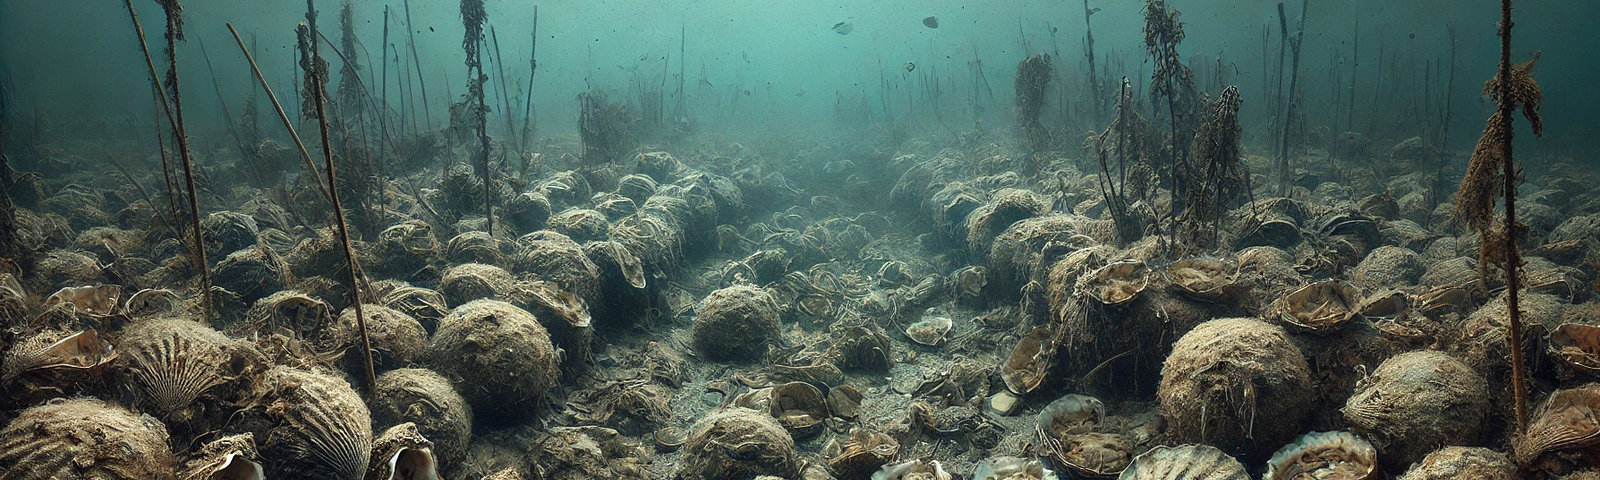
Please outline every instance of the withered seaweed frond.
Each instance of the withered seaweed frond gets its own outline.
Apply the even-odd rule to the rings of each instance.
[[[479,66],[480,59],[478,50],[484,36],[484,24],[486,20],[486,13],[483,0],[462,0],[460,4],[461,15],[465,29],[465,33],[462,45],[463,49],[466,54],[466,65],[469,69]]]
[[[1491,222],[1496,202],[1502,195],[1503,145],[1510,136],[1513,119],[1497,110],[1488,120],[1483,136],[1476,143],[1464,177],[1458,189],[1454,214],[1456,221],[1470,226],[1487,238],[1495,227]],[[1529,121],[1536,136],[1542,136],[1542,122],[1539,112],[1543,98],[1542,90],[1530,72],[1540,56],[1536,52],[1533,59],[1513,67],[1510,77],[1510,97],[1504,100],[1511,102],[1512,110],[1520,107],[1524,115]],[[1499,74],[1487,82],[1483,90],[1497,102],[1501,102],[1499,86],[1502,80]]]

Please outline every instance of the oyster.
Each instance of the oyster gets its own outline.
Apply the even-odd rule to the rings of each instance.
[[[988,459],[978,463],[975,467],[972,480],[1056,480],[1055,474],[1044,466],[1038,459],[1003,456]]]
[[[382,304],[411,316],[419,321],[430,334],[435,331],[440,320],[449,313],[450,309],[443,294],[433,290],[410,286],[403,286],[390,291],[382,296]]]
[[[1279,450],[1269,459],[1266,473],[1262,480],[1297,480],[1303,478],[1337,480],[1364,480],[1372,477],[1376,474],[1378,466],[1376,449],[1369,443],[1352,433],[1336,431],[1307,433]]]
[[[1227,318],[1203,322],[1179,338],[1161,369],[1161,380],[1157,393],[1163,414],[1169,423],[1166,432],[1180,442],[1205,442],[1223,450],[1266,455],[1271,447],[1287,443],[1300,433],[1301,422],[1310,414],[1314,395],[1311,371],[1301,351],[1281,327],[1253,318]]]
[[[1600,384],[1591,383],[1575,388],[1555,391],[1538,410],[1528,426],[1526,435],[1516,438],[1513,458],[1517,464],[1528,467],[1546,453],[1566,450],[1577,451],[1587,450],[1600,444]]]
[[[1037,437],[1043,449],[1042,455],[1082,476],[1100,478],[1114,477],[1127,467],[1133,456],[1133,442],[1123,435],[1099,431],[1105,420],[1104,406],[1098,399],[1080,395],[1067,395],[1050,403],[1039,414],[1036,425]]]
[[[0,384],[8,384],[22,376],[37,372],[74,371],[91,370],[111,362],[116,356],[110,344],[102,340],[94,328],[72,333],[57,331],[46,331],[32,336],[13,346],[6,354],[0,367]]]
[[[368,480],[440,480],[437,463],[432,450],[433,443],[420,434],[415,424],[407,422],[389,428],[374,441],[372,453],[365,477]]]
[[[160,422],[150,416],[138,416],[120,406],[92,398],[80,398],[47,403],[24,410],[0,432],[0,471],[6,479],[38,480],[75,478],[112,480],[165,479],[174,477],[175,458],[168,445],[168,433]]]
[[[1123,305],[1137,297],[1149,285],[1149,269],[1144,262],[1136,260],[1124,260],[1106,265],[1082,277],[1076,287],[1077,291],[1087,295],[1105,305]]]
[[[1175,261],[1164,269],[1164,276],[1169,283],[1175,286],[1183,293],[1189,297],[1204,301],[1220,301],[1225,295],[1224,290],[1237,280],[1239,267],[1221,259],[1202,257],[1197,257]]]
[[[912,460],[903,463],[886,466],[872,475],[871,480],[952,480],[952,475],[943,469],[941,463],[937,460],[926,462],[919,460]]]
[[[598,256],[606,257],[606,262],[595,260],[596,265],[604,267],[606,263],[616,266],[629,286],[638,289],[643,289],[647,287],[647,282],[642,262],[634,253],[620,243],[613,241],[593,242],[585,245],[585,252],[592,259]]]
[[[791,382],[774,387],[769,405],[769,412],[781,425],[792,431],[807,431],[819,425],[830,416],[829,402],[820,389],[806,382]]]
[[[173,313],[178,307],[178,299],[176,294],[170,290],[162,289],[143,289],[129,297],[124,306],[124,312],[131,317],[142,317]]]
[[[15,275],[9,273],[0,273],[0,323],[7,324],[17,324],[27,312],[27,294]]]
[[[178,478],[182,480],[265,480],[265,474],[261,465],[255,461],[259,456],[253,435],[248,433],[219,438],[205,445],[187,461]]]
[[[562,289],[554,283],[543,281],[535,281],[521,284],[518,290],[526,295],[530,301],[527,305],[530,310],[546,312],[564,320],[571,326],[577,328],[590,328],[592,318],[589,308],[583,299],[572,293]]]
[[[382,428],[408,423],[414,424],[418,432],[432,441],[440,464],[447,466],[466,460],[471,437],[472,409],[444,377],[432,371],[423,369],[396,369],[382,374],[377,378],[371,410],[375,426]]]
[[[1422,461],[1411,466],[1398,480],[1436,480],[1459,479],[1484,480],[1510,480],[1528,478],[1519,472],[1517,466],[1504,454],[1486,448],[1450,446],[1435,451],[1427,455]],[[1569,475],[1560,478],[1571,480],[1586,478],[1581,475]]]
[[[1355,311],[1364,317],[1376,318],[1401,316],[1409,310],[1409,296],[1403,292],[1396,290],[1391,290],[1368,297],[1358,305]]]
[[[1600,373],[1600,327],[1595,326],[1569,323],[1560,325],[1555,331],[1551,333],[1548,347],[1551,355],[1562,360],[1568,365],[1580,371],[1588,373]]]
[[[71,305],[75,307],[81,312],[96,316],[108,316],[115,312],[121,292],[121,287],[117,285],[100,285],[96,286],[68,287],[59,290],[46,299],[44,307],[48,309],[64,305]]]
[[[1269,309],[1275,317],[1288,324],[1315,332],[1327,332],[1339,329],[1347,322],[1360,316],[1359,305],[1362,297],[1356,288],[1348,284],[1334,280],[1327,280],[1304,286],[1275,302]]]
[[[773,295],[762,289],[750,286],[739,285],[719,289],[709,294],[694,309],[695,315],[691,341],[698,352],[713,360],[722,361],[751,359],[765,353],[767,343],[782,339],[779,309]]]
[[[868,477],[894,459],[900,450],[900,445],[893,437],[870,429],[857,427],[851,430],[849,439],[844,442],[840,452],[828,461],[829,469],[841,479],[859,479]]]
[[[951,276],[951,280],[954,284],[952,289],[958,298],[974,298],[979,296],[987,283],[988,272],[986,268],[981,266],[968,266],[955,271]]]
[[[493,265],[500,264],[502,257],[499,241],[486,232],[478,231],[471,231],[461,233],[450,239],[446,244],[445,258],[454,263],[477,263]]]
[[[833,416],[850,420],[858,418],[861,404],[865,398],[864,394],[854,387],[849,385],[839,385],[829,389],[827,395],[827,406]]]
[[[794,443],[788,432],[775,420],[765,413],[744,408],[733,408],[710,414],[696,422],[683,449],[678,477],[685,480],[716,480],[734,478],[750,478],[762,475],[770,475],[785,478],[793,478],[799,474],[802,461],[797,458]]]
[[[1353,430],[1378,448],[1381,462],[1388,468],[1398,469],[1420,460],[1431,451],[1450,443],[1474,443],[1482,431],[1484,419],[1490,410],[1489,389],[1485,380],[1472,368],[1442,352],[1432,351],[1417,351],[1397,355],[1386,360],[1369,376],[1359,382],[1341,411]]]
[[[1183,445],[1181,446],[1159,446],[1135,458],[1129,466],[1118,476],[1118,480],[1251,480],[1249,475],[1242,464],[1222,451],[1210,445]]]
[[[358,394],[343,379],[325,374],[278,366],[267,372],[262,382],[263,394],[260,401],[272,429],[261,448],[270,478],[349,479],[363,478],[368,466],[373,444],[369,411]]]
[[[1001,375],[1009,391],[1020,396],[1031,392],[1039,387],[1045,380],[1053,364],[1054,352],[1054,338],[1052,329],[1047,326],[1038,326],[1020,339],[1001,368]]]
[[[303,293],[290,290],[278,291],[258,302],[251,309],[249,315],[252,327],[265,328],[270,332],[282,331],[294,338],[309,340],[319,339],[331,329],[327,328],[334,322],[332,307],[326,303]]]
[[[953,328],[953,321],[948,317],[936,316],[922,319],[906,328],[905,335],[917,343],[929,346],[936,346],[945,341],[947,333]]]
[[[1069,435],[1088,433],[1104,421],[1105,409],[1101,401],[1095,398],[1081,395],[1069,394],[1051,402],[1037,416],[1037,426],[1042,437],[1049,438],[1060,438]]]

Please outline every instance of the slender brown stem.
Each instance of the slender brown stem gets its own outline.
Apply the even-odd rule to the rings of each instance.
[[[367,329],[357,273],[358,269],[354,252],[350,240],[349,231],[338,193],[337,184],[325,104],[325,93],[322,84],[324,78],[314,78],[315,83],[311,89],[319,126],[326,169],[327,181],[342,244],[347,261],[347,271],[350,281],[350,294],[361,338],[366,374],[366,390],[369,396],[375,392],[375,371],[369,334]],[[313,59],[309,65],[321,65],[321,59],[317,51],[316,33],[309,34],[310,51],[306,53]],[[308,0],[308,10],[313,10],[310,4],[312,0]],[[320,77],[321,73],[313,76]]]
[[[313,178],[326,196],[330,196],[330,190],[321,178],[315,174],[318,170],[302,140],[295,130],[291,121],[283,109],[280,102],[264,78],[252,55],[231,23],[227,23],[226,25],[240,47],[252,69],[256,78],[268,96],[279,117],[301,154],[305,165]]]
[[[168,52],[168,70],[167,81],[171,96],[169,115],[173,116],[172,127],[184,173],[189,206],[191,211],[191,225],[195,268],[198,270],[201,280],[202,313],[201,324],[208,324],[213,310],[210,275],[201,230],[196,186],[194,181],[192,154],[189,148],[183,113],[177,68],[176,40],[181,37],[181,11],[175,11],[178,7],[176,0],[160,2],[167,14],[167,25],[165,36]],[[137,17],[132,8],[130,0],[124,0],[142,39],[142,27],[138,26]]]
[[[1504,137],[1500,145],[1502,152],[1505,205],[1505,272],[1508,291],[1507,305],[1509,317],[1509,339],[1510,343],[1517,433],[1525,434],[1527,421],[1525,364],[1523,352],[1522,325],[1519,307],[1518,272],[1521,261],[1516,241],[1518,230],[1516,219],[1516,176],[1512,144],[1514,129],[1511,121],[1516,105],[1512,98],[1511,56],[1512,0],[1502,0],[1502,17],[1499,30],[1501,41],[1501,55],[1499,67],[1499,100],[1497,121],[1502,122],[1503,128],[1497,129]]]

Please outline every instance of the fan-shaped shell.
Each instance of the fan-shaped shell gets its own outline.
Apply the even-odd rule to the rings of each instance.
[[[1580,371],[1591,373],[1600,373],[1600,327],[1580,324],[1562,324],[1551,334],[1549,348],[1551,355],[1562,360],[1568,365]]]
[[[1526,466],[1547,452],[1590,447],[1600,444],[1600,384],[1591,383],[1575,388],[1555,391],[1538,410],[1527,428],[1527,434],[1516,439],[1515,459],[1518,464]]]
[[[110,344],[102,340],[94,328],[72,333],[57,331],[47,331],[34,335],[15,345],[8,351],[0,368],[0,383],[7,383],[29,373],[44,371],[79,371],[92,369],[111,362],[116,356]]]
[[[221,333],[187,319],[165,318],[136,323],[129,328],[119,344],[130,385],[137,396],[139,406],[169,422],[186,422],[194,413],[189,407],[205,392],[247,372],[253,364],[264,364],[264,360]]]
[[[828,460],[829,468],[840,478],[860,478],[865,477],[877,471],[894,458],[900,452],[900,445],[893,437],[877,431],[864,428],[854,428],[850,433],[849,439],[845,441],[839,454]]]
[[[1001,368],[1001,375],[1008,390],[1017,395],[1024,395],[1038,388],[1044,381],[1053,364],[1054,353],[1053,330],[1047,326],[1038,326],[1020,339]]]
[[[274,427],[262,447],[270,478],[301,478],[323,480],[354,480],[363,478],[369,463],[373,442],[369,412],[361,398],[342,378],[280,366],[267,372],[263,381],[266,412]]]
[[[953,327],[953,322],[950,318],[942,316],[935,316],[922,319],[906,328],[905,334],[914,341],[922,345],[937,346],[945,340],[946,335]]]
[[[1118,480],[1251,480],[1243,465],[1235,459],[1215,447],[1207,445],[1184,445],[1182,446],[1159,446],[1137,457],[1133,461],[1119,476]]]
[[[1149,283],[1149,268],[1144,262],[1136,260],[1124,260],[1106,265],[1084,276],[1079,282],[1076,289],[1105,305],[1122,305],[1131,301],[1146,289]]]
[[[168,445],[168,433],[160,422],[150,416],[138,416],[119,406],[92,398],[81,398],[51,402],[24,410],[0,432],[0,472],[6,479],[33,480],[80,478],[84,479],[129,480],[142,479],[169,480],[174,478],[175,459]]]
[[[1340,431],[1307,433],[1280,449],[1269,459],[1266,473],[1262,480],[1295,480],[1303,478],[1334,480],[1363,480],[1374,477],[1378,469],[1377,452],[1373,446],[1353,433]]]
[[[1197,257],[1175,261],[1166,267],[1163,274],[1167,281],[1189,297],[1205,301],[1214,301],[1222,299],[1225,295],[1225,289],[1233,284],[1237,279],[1239,266],[1217,258]]]
[[[254,460],[259,458],[253,434],[245,433],[219,438],[205,445],[188,460],[179,475],[180,480],[265,480],[265,474],[262,466]]]
[[[785,428],[799,431],[808,430],[819,425],[830,416],[828,401],[820,389],[806,382],[791,382],[774,387],[769,405],[769,413]]]
[[[440,480],[437,463],[432,451],[433,443],[419,433],[415,424],[407,422],[389,428],[375,440],[369,465],[364,480]]]
[[[533,281],[525,284],[521,291],[526,294],[531,303],[532,310],[545,310],[566,321],[573,327],[580,328],[590,328],[592,317],[585,300],[571,292],[562,289],[554,283],[543,281]]]
[[[1096,398],[1079,395],[1067,395],[1050,403],[1038,415],[1036,426],[1038,439],[1044,450],[1042,455],[1082,476],[1098,478],[1113,478],[1128,466],[1134,452],[1133,442],[1122,435],[1097,431],[1104,421],[1105,411],[1103,404]]]
[[[1365,317],[1388,317],[1401,315],[1409,310],[1409,297],[1406,293],[1396,290],[1391,290],[1368,297],[1362,301],[1356,310],[1360,314]]]
[[[592,242],[585,245],[585,253],[592,257],[602,255],[609,259],[608,263],[615,265],[619,268],[624,280],[633,288],[642,289],[647,287],[647,281],[641,260],[630,250],[620,243],[613,241],[604,241],[602,242]]]
[[[169,314],[177,310],[178,304],[178,296],[170,290],[164,289],[143,289],[128,298],[124,306],[124,311],[128,316],[137,318],[142,317]]]
[[[117,285],[100,285],[96,286],[67,287],[59,290],[46,299],[44,306],[50,308],[69,304],[76,307],[80,311],[91,315],[102,316],[110,315],[115,312],[121,293],[121,287]]]
[[[1051,402],[1038,414],[1037,423],[1040,433],[1055,438],[1073,434],[1087,433],[1104,421],[1105,407],[1100,400],[1088,396],[1069,394]]]
[[[1327,280],[1307,285],[1281,298],[1269,308],[1278,319],[1291,325],[1315,332],[1327,332],[1339,329],[1346,323],[1360,316],[1358,309],[1362,297],[1358,289],[1346,283],[1334,280]]]

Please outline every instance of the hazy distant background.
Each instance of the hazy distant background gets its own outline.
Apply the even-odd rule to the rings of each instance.
[[[959,129],[971,126],[972,59],[980,58],[997,102],[988,113],[999,123],[1010,113],[1012,70],[1026,53],[1051,52],[1068,69],[1083,64],[1084,7],[1081,0],[955,1],[554,0],[541,2],[488,0],[489,24],[495,27],[518,117],[526,85],[534,4],[539,6],[538,74],[534,97],[542,136],[573,131],[577,112],[575,96],[592,86],[624,95],[635,70],[660,77],[665,61],[670,91],[683,61],[691,115],[709,120],[718,108],[743,113],[737,118],[780,118],[791,124],[828,123],[840,94],[880,102],[880,77],[916,82],[903,66],[908,62],[945,80],[941,114]],[[134,34],[122,2],[103,0],[0,0],[0,62],[12,78],[19,111],[43,110],[58,124],[149,122],[152,99]],[[1452,144],[1465,149],[1476,137],[1490,108],[1478,93],[1496,67],[1498,0],[1311,0],[1301,76],[1313,124],[1324,123],[1316,110],[1332,90],[1330,68],[1348,70],[1352,36],[1359,32],[1361,65],[1356,86],[1357,121],[1371,115],[1374,70],[1381,35],[1386,61],[1414,58],[1417,73],[1425,61],[1447,59],[1446,23],[1455,23],[1459,36]],[[258,59],[275,91],[292,104],[293,27],[303,16],[305,3],[286,0],[191,0],[185,4],[188,40],[179,51],[187,116],[194,135],[215,134],[223,123],[199,44],[203,41],[234,115],[252,88],[249,70],[223,23],[230,22],[258,43]],[[1591,25],[1600,14],[1600,1],[1519,1],[1514,44],[1518,62],[1537,49],[1545,52],[1536,73],[1546,92],[1546,140],[1581,151],[1593,151],[1600,125],[1592,114],[1600,105],[1591,88],[1600,73],[1591,58],[1600,38]],[[1171,5],[1182,12],[1188,38],[1179,49],[1186,56],[1203,53],[1238,70],[1227,82],[1241,86],[1246,118],[1262,118],[1262,27],[1272,25],[1270,59],[1277,60],[1276,2],[1251,0],[1172,0]],[[411,15],[434,124],[447,122],[447,103],[465,89],[459,3],[452,1],[412,0]],[[1129,75],[1149,75],[1143,54],[1141,0],[1091,0],[1097,52],[1102,60],[1120,58]],[[399,103],[410,59],[401,1],[355,0],[360,63],[375,89],[381,63],[365,57],[379,53],[385,6],[390,7],[390,41],[405,59],[390,66],[390,103]],[[160,65],[163,16],[154,1],[138,0],[135,4]],[[319,0],[321,30],[337,44],[339,2]],[[1376,105],[1393,105],[1414,92],[1388,90]],[[848,36],[829,30],[840,21],[854,24]],[[263,116],[263,131],[277,136],[276,122]],[[1288,2],[1291,30],[1300,2]],[[928,29],[921,20],[936,15],[940,28]],[[325,52],[337,73],[339,59]]]

